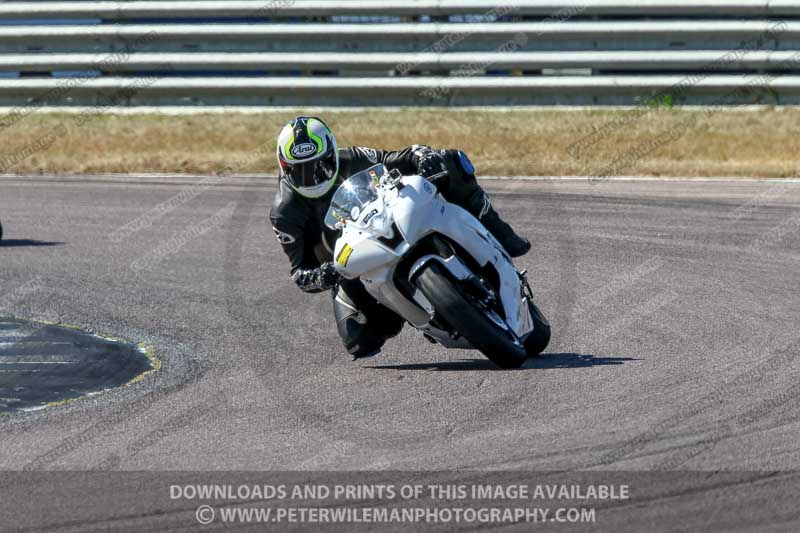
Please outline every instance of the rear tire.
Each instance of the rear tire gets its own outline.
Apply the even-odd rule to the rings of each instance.
[[[534,325],[534,329],[526,339],[524,343],[528,358],[532,357],[540,354],[547,346],[551,337],[551,329],[547,320],[536,305],[529,301],[530,312]]]
[[[509,334],[493,323],[469,298],[464,295],[438,265],[434,264],[424,269],[416,279],[416,285],[438,313],[457,331],[494,363],[503,368],[518,368],[526,361],[526,351],[524,347],[513,342]]]

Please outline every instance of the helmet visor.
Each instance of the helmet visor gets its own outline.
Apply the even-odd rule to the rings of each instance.
[[[288,165],[285,169],[285,173],[295,187],[314,187],[331,179],[336,174],[336,167],[335,154],[331,153],[323,158],[307,162]]]

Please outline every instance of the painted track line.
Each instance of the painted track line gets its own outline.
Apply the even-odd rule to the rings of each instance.
[[[800,178],[767,178],[724,176],[717,177],[643,176],[615,176],[599,178],[594,176],[498,176],[487,175],[479,176],[479,180],[496,181],[563,182],[590,181],[595,184],[601,184],[607,182],[666,182],[699,183],[800,183]],[[45,179],[51,180],[55,178],[61,179],[66,183],[75,180],[87,179],[100,180],[118,180],[135,179],[139,180],[176,179],[199,179],[216,177],[216,174],[173,173],[101,173],[99,174],[81,174],[61,176],[42,174],[0,174],[0,179],[5,180],[25,179],[34,181]],[[257,173],[232,174],[226,178],[255,179],[276,179],[277,175]]]

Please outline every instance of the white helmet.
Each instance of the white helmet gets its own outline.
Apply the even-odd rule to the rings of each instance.
[[[298,117],[285,124],[278,137],[276,152],[281,174],[295,191],[308,198],[318,198],[328,193],[337,179],[339,167],[339,156],[336,141],[332,132],[321,119],[314,117]]]

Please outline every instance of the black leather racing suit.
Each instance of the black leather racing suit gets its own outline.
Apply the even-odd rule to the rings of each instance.
[[[324,226],[324,218],[332,197],[339,183],[354,174],[378,163],[384,164],[389,170],[397,169],[404,174],[417,174],[422,160],[433,151],[431,147],[414,145],[395,152],[361,147],[342,148],[339,152],[339,180],[324,197],[309,199],[297,193],[283,178],[279,178],[279,183],[270,214],[270,219],[275,233],[290,261],[292,278],[302,291],[312,293],[333,289],[333,305],[338,330],[347,350],[355,357],[362,357],[376,353],[387,339],[399,333],[404,321],[393,312],[378,303],[366,290],[359,280],[338,279],[332,265],[332,250],[338,233]],[[440,151],[448,178],[436,183],[446,200],[462,206],[477,216],[487,200],[473,173],[464,170],[458,150]]]

